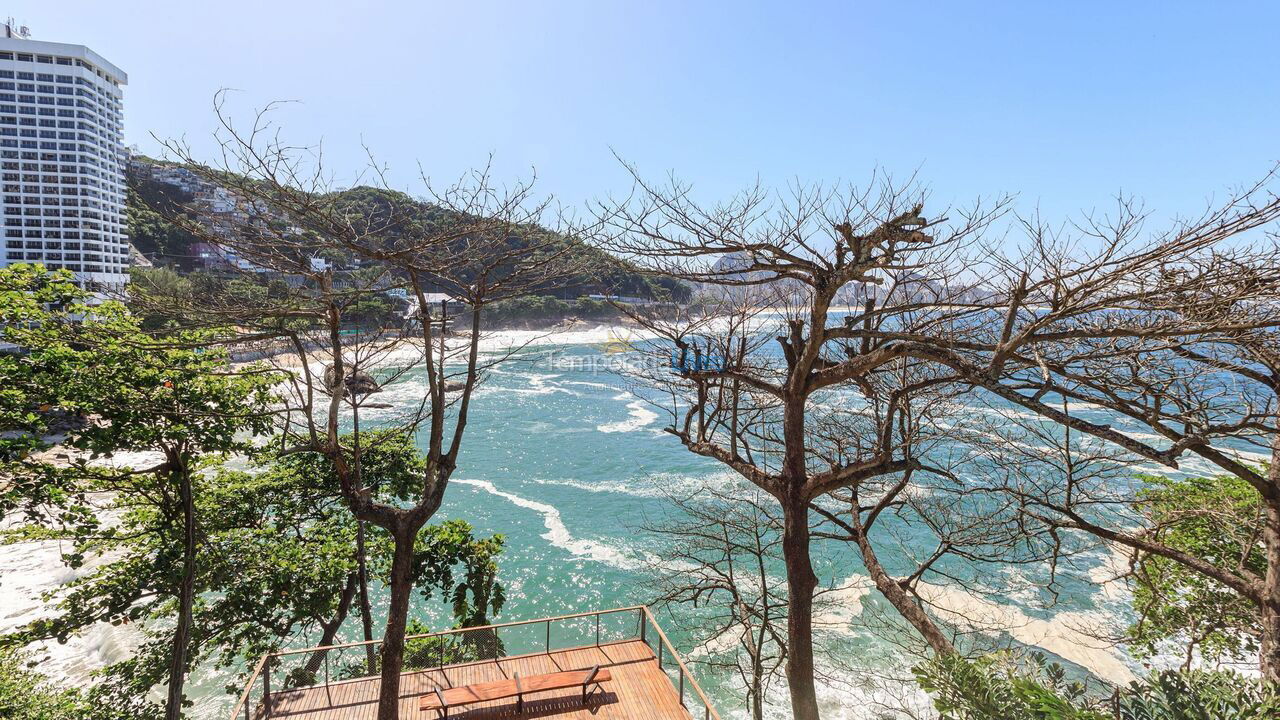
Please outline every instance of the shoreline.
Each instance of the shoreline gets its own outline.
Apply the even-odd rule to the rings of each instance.
[[[528,348],[562,345],[606,344],[649,336],[642,328],[634,323],[592,323],[580,320],[572,320],[543,327],[514,326],[508,325],[480,331],[480,353],[485,354],[522,350]],[[230,347],[229,364],[233,370],[241,370],[263,361],[281,369],[292,370],[301,369],[302,364],[295,348],[279,340]],[[421,338],[408,336],[398,337],[386,332],[347,336],[351,339],[343,342],[345,347],[384,345],[379,349],[368,353],[378,357],[365,367],[393,364],[398,360],[422,359]],[[306,344],[308,364],[327,368],[331,354],[328,345],[310,341]],[[446,337],[446,346],[451,352],[463,348],[470,340],[470,333],[453,333]]]

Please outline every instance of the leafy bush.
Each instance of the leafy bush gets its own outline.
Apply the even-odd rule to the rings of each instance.
[[[8,720],[88,720],[99,717],[89,700],[78,691],[59,688],[51,684],[43,675],[32,669],[30,658],[20,651],[10,648],[0,649],[0,716]]]
[[[1144,679],[1109,692],[1093,691],[1084,683],[1068,682],[1061,666],[1046,662],[1042,655],[1033,654],[1028,662],[1018,662],[1003,654],[972,660],[956,656],[935,659],[913,669],[919,686],[932,696],[934,706],[944,720],[1273,720],[1280,717],[1280,689],[1230,671],[1168,671],[1155,673]]]
[[[1119,694],[1117,715],[1123,720],[1272,720],[1280,717],[1280,689],[1230,671],[1201,671],[1181,672],[1167,671],[1153,675],[1141,683],[1135,683]]]
[[[1083,684],[1066,681],[1065,673],[1060,666],[1045,662],[1043,655],[1034,654],[1028,663],[1018,663],[1005,655],[994,655],[971,661],[955,655],[936,659],[913,669],[920,687],[932,696],[934,706],[945,720],[1106,720],[1109,716],[1089,706],[1086,689]]]
[[[1133,605],[1140,618],[1127,630],[1131,646],[1139,657],[1150,657],[1176,645],[1211,662],[1222,660],[1246,661],[1258,656],[1262,614],[1253,601],[1214,579],[1160,555],[1139,552],[1133,574],[1134,586]],[[1231,572],[1240,565],[1260,578],[1267,573],[1262,528],[1262,497],[1247,481],[1233,474],[1184,478],[1143,476],[1144,486],[1139,492],[1140,508],[1156,541]]]

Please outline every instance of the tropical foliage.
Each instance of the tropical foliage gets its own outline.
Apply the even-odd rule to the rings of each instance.
[[[944,720],[1266,720],[1280,716],[1280,690],[1231,671],[1168,671],[1155,673],[1124,688],[1109,690],[1067,680],[1065,670],[1036,653],[1020,662],[1008,655],[993,655],[972,661],[955,654],[932,660],[914,668],[919,685],[930,694],[934,707]]]
[[[319,453],[282,451],[268,439],[274,427],[276,372],[257,366],[234,368],[220,348],[218,331],[154,331],[119,302],[91,304],[65,273],[51,273],[36,265],[0,268],[0,307],[4,338],[19,351],[0,355],[0,415],[6,478],[0,500],[7,521],[4,542],[59,540],[63,561],[77,576],[46,596],[46,615],[1,638],[4,689],[44,686],[38,677],[23,670],[18,648],[43,639],[64,642],[100,622],[133,628],[139,644],[132,656],[104,668],[86,694],[50,690],[42,695],[61,717],[72,717],[85,697],[136,719],[152,716],[161,709],[149,699],[158,687],[179,688],[165,709],[182,704],[181,680],[200,662],[239,668],[313,630],[336,634],[346,618],[365,611],[352,603],[358,568],[366,558],[374,580],[386,577],[392,551],[391,538],[379,528],[369,528],[367,545],[357,542],[358,524],[342,498],[335,471]],[[503,607],[504,591],[496,576],[503,537],[476,538],[468,523],[450,519],[420,533],[414,555],[414,584],[426,599],[437,598],[452,609],[457,626],[484,624]],[[404,498],[425,464],[410,432],[365,431],[360,456],[368,486],[391,501]],[[49,446],[53,419],[71,419],[60,428],[61,457],[32,454]],[[182,281],[160,272],[157,281]]]
[[[1127,631],[1133,647],[1141,656],[1152,656],[1174,644],[1182,648],[1189,662],[1196,652],[1206,660],[1245,660],[1257,654],[1261,620],[1257,605],[1221,583],[1163,556],[1139,552],[1133,573],[1135,583],[1133,603],[1140,617]],[[1226,474],[1206,477],[1172,478],[1154,476],[1144,477],[1145,487],[1139,492],[1139,501],[1154,540],[1227,570],[1242,568],[1261,577],[1266,575],[1265,549],[1262,538],[1263,507],[1257,490],[1238,476]]]
[[[114,720],[110,708],[97,706],[82,692],[56,687],[35,669],[37,664],[31,655],[12,649],[0,649],[0,716],[8,720]]]

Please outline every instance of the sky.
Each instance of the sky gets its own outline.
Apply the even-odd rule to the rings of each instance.
[[[419,167],[435,181],[452,179],[494,157],[495,176],[505,182],[537,173],[537,188],[569,207],[628,190],[629,180],[615,153],[657,179],[673,171],[705,201],[720,200],[753,183],[864,181],[877,167],[900,178],[915,172],[939,204],[963,204],[1002,193],[1017,194],[1017,209],[1057,219],[1109,206],[1118,192],[1141,196],[1157,218],[1198,213],[1230,187],[1255,180],[1280,159],[1279,3],[1151,2],[690,2],[589,0],[360,2],[23,0],[6,3],[6,14],[29,26],[35,39],[85,44],[130,74],[124,103],[127,142],[152,155],[160,151],[156,138],[185,137],[199,156],[212,153],[213,96],[220,88],[234,89],[227,106],[240,123],[270,100],[295,100],[274,115],[285,137],[297,144],[323,143],[326,165],[341,184],[354,180],[367,164],[366,147],[388,168],[392,185],[420,195]]]

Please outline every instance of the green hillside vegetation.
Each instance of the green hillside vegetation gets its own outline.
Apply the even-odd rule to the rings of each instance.
[[[644,274],[598,249],[556,234],[540,226],[528,225],[517,228],[507,240],[512,248],[544,245],[549,238],[553,247],[567,247],[564,262],[584,268],[576,277],[547,288],[544,294],[565,300],[592,294],[612,294],[686,303],[692,297],[689,287],[678,281]],[[139,251],[156,262],[190,270],[191,246],[197,239],[167,219],[192,199],[173,187],[131,172],[129,179],[128,217],[132,241]],[[442,222],[457,220],[440,207],[392,190],[362,186],[326,195],[336,209],[350,216],[356,228],[363,231],[377,230],[388,246]],[[354,259],[349,254],[321,247],[317,242],[316,254],[334,263],[340,268],[354,266]],[[577,310],[589,315],[594,309],[585,306]],[[436,289],[448,292],[449,288],[441,287]]]
[[[546,294],[561,298],[572,298],[592,294],[612,294],[684,302],[692,296],[688,286],[669,278],[645,275],[601,250],[556,234],[540,226],[528,225],[515,228],[506,241],[513,248],[550,245],[566,252],[564,263],[584,268],[576,277],[548,288]],[[335,206],[352,217],[357,228],[364,230],[378,229],[385,235],[387,245],[395,245],[399,239],[430,230],[433,225],[446,222],[453,223],[459,219],[440,207],[414,199],[403,193],[365,186],[333,193]],[[349,258],[329,258],[340,262]]]
[[[584,320],[606,320],[616,318],[620,315],[616,308],[606,302],[584,298],[573,300],[564,300],[551,296],[537,295],[501,301],[493,305],[489,311],[490,321],[497,324],[505,324],[523,322],[542,322],[571,317]]]
[[[188,232],[177,226],[167,218],[166,214],[190,201],[191,197],[175,187],[131,174],[128,178],[126,216],[131,242],[138,250],[154,262],[190,267],[191,245],[198,240]]]

